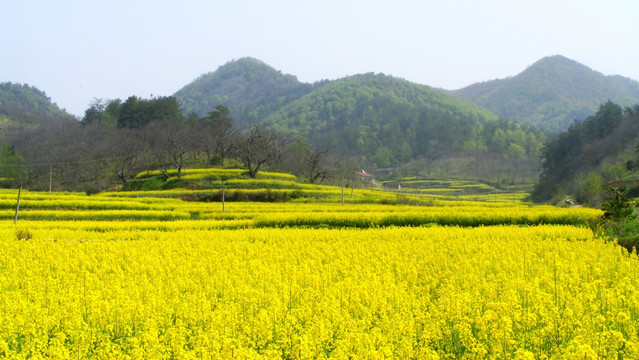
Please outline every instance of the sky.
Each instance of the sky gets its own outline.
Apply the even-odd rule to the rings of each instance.
[[[133,95],[144,98],[171,95],[204,73],[212,72],[229,61],[247,56],[259,59],[283,73],[295,75],[301,81],[310,82],[372,72],[396,76],[416,83],[452,90],[478,82],[513,76],[543,57],[558,54],[570,58],[606,75],[617,74],[637,80],[639,76],[639,1],[635,0],[383,0],[262,0],[174,0],[101,0],[3,0],[1,19],[3,30],[0,34],[0,82],[27,83],[43,91],[59,106],[80,118],[94,99],[125,99]]]

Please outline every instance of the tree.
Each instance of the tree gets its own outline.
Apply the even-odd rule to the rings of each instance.
[[[5,142],[0,149],[0,178],[3,178],[3,182],[8,182],[17,185],[26,179],[26,175],[24,165],[24,160],[20,154],[16,152],[15,146],[9,143]]]
[[[233,150],[234,146],[234,142],[236,135],[236,130],[234,121],[230,114],[229,109],[221,105],[216,106],[214,111],[210,112],[208,120],[210,135],[213,135],[213,148],[220,160],[220,162],[223,166],[225,160]],[[210,156],[208,156],[208,161],[210,161]]]
[[[626,196],[626,188],[622,186],[623,187],[612,187],[605,189],[609,198],[602,203],[601,208],[604,212],[603,219],[610,221],[619,221],[633,217],[635,209],[635,203]]]
[[[623,109],[618,105],[609,100],[607,102],[600,105],[597,112],[592,116],[591,116],[585,121],[588,137],[591,140],[600,139],[611,133],[614,129],[620,125],[623,120],[624,114]]]
[[[353,197],[353,191],[355,182],[355,178],[358,171],[361,167],[359,162],[355,158],[351,157],[345,157],[336,161],[334,174],[337,181],[342,190],[342,203],[343,205],[344,188],[350,184],[351,190],[350,196]]]
[[[194,119],[195,114],[191,112],[189,124],[195,144],[199,150],[204,152],[206,156],[206,164],[212,164],[219,163],[223,165],[224,161],[233,150],[236,133],[234,120],[230,116],[229,109],[222,105],[218,105],[207,117]]]
[[[140,140],[141,137],[140,130],[132,129],[116,129],[112,134],[112,140],[110,143],[113,147],[111,154],[111,163],[113,168],[113,172],[123,185],[141,169],[140,163],[144,153],[144,142]]]
[[[593,205],[597,204],[600,200],[600,195],[602,190],[603,182],[601,176],[596,173],[592,172],[586,175],[582,175],[578,177],[576,185],[575,194],[576,200],[582,203]]]
[[[326,148],[322,149],[315,149],[307,148],[305,158],[306,168],[305,177],[307,177],[312,184],[321,183],[330,177],[334,171],[333,167],[328,164],[328,157],[330,154],[330,150]]]
[[[263,124],[259,123],[252,126],[241,135],[237,143],[236,151],[239,158],[247,169],[251,178],[256,178],[257,175],[261,167],[269,161],[274,156],[275,152],[274,142],[275,138],[272,134],[268,133],[263,130]]]
[[[150,150],[153,157],[164,176],[165,182],[170,177],[168,171],[172,168],[176,170],[177,179],[181,180],[182,170],[187,159],[187,154],[192,146],[192,138],[188,133],[187,128],[183,125],[179,123],[163,121],[158,121],[147,125],[144,129],[144,133],[149,145]]]
[[[84,125],[91,124],[95,124],[99,123],[102,115],[106,108],[106,104],[103,99],[95,98],[91,103],[88,109],[85,110],[85,114],[81,122]]]
[[[163,121],[184,123],[184,116],[182,112],[181,107],[177,99],[173,97],[160,97],[148,100],[142,99],[135,96],[131,96],[123,103],[119,107],[119,113],[117,117],[117,128],[142,128],[154,121]]]

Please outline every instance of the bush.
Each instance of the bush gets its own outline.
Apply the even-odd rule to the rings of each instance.
[[[583,204],[587,204],[593,206],[597,206],[600,200],[603,183],[602,177],[592,171],[588,175],[580,177],[577,181],[577,187],[575,193],[575,197],[577,201]]]
[[[17,240],[29,240],[33,238],[33,236],[31,232],[27,229],[17,229],[16,232],[16,236]]]
[[[635,203],[626,196],[626,187],[613,187],[605,189],[608,195],[608,199],[603,202],[601,207],[604,212],[604,218],[605,220],[617,222],[628,219],[633,219],[635,216]]]
[[[222,165],[222,161],[220,156],[216,154],[215,154],[211,156],[209,163],[209,165],[215,166],[220,165]]]

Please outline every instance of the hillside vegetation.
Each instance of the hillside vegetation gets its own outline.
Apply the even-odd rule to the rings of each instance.
[[[362,154],[378,167],[386,167],[423,156],[465,149],[474,149],[481,138],[484,125],[497,120],[495,116],[484,109],[438,90],[381,74],[364,74],[333,81],[282,108],[267,118],[265,122],[277,131],[305,138],[315,146],[334,149],[339,152]]]
[[[168,171],[175,168],[179,180],[182,169],[222,164],[228,160],[247,169],[252,178],[261,170],[290,172],[313,183],[342,181],[344,168],[391,171],[406,176],[474,180],[499,186],[533,183],[539,174],[539,154],[548,134],[529,125],[511,121],[450,93],[383,74],[363,74],[312,84],[301,83],[294,76],[284,74],[256,59],[244,58],[224,65],[214,72],[202,76],[172,96],[143,99],[133,96],[126,99],[97,99],[87,110],[81,122],[54,120],[69,119],[42,92],[27,86],[6,85],[0,115],[5,123],[18,115],[5,109],[21,109],[25,119],[16,122],[18,127],[3,126],[5,147],[3,163],[25,170],[20,174],[0,169],[14,186],[24,181],[41,189],[48,187],[50,178],[58,188],[95,191],[123,184],[138,172],[146,170],[163,171],[163,181],[168,181]],[[478,99],[503,99],[511,109],[523,112],[527,109],[540,109],[538,104],[558,98],[581,104],[594,95],[633,93],[634,83],[618,77],[606,77],[563,57],[556,56],[541,60],[516,77],[486,84],[491,94],[483,94],[481,86],[470,87],[461,92]],[[542,113],[542,119],[568,119],[573,116]],[[37,119],[38,126],[29,125],[29,118]],[[589,108],[583,107],[578,112],[585,115]],[[563,106],[545,107],[563,111]],[[510,100],[505,94],[510,92],[516,96]],[[615,81],[619,87],[609,87]]]
[[[624,183],[634,188],[635,195],[639,195],[639,183],[635,182],[637,165],[636,144],[639,127],[639,104],[633,107],[623,108],[609,101],[601,105],[596,113],[590,116],[583,122],[575,122],[565,131],[552,138],[545,146],[542,153],[542,174],[533,194],[535,201],[548,201],[554,197],[560,198],[571,195],[580,203],[598,206],[603,199],[602,192],[606,184]]]
[[[481,107],[440,90],[382,74],[362,74],[314,84],[301,84],[292,75],[284,75],[258,60],[246,58],[225,64],[214,72],[202,76],[176,93],[176,97],[185,104],[185,110],[203,113],[209,111],[194,106],[213,106],[217,101],[228,107],[231,116],[238,121],[240,127],[256,121],[264,123],[269,130],[283,134],[289,139],[301,139],[319,151],[329,151],[333,157],[353,156],[368,169],[407,166],[422,166],[422,170],[430,172],[433,164],[456,162],[468,165],[456,167],[445,166],[446,175],[450,174],[449,168],[455,168],[454,176],[473,177],[498,182],[530,182],[534,180],[537,167],[535,159],[546,136],[542,132],[501,119]]]
[[[72,116],[52,102],[50,98],[42,91],[35,87],[24,84],[15,84],[10,82],[0,83],[0,134],[6,134],[19,131],[25,127],[32,127],[47,123],[73,120]]]
[[[477,103],[499,116],[522,123],[529,124],[545,129],[556,131],[566,130],[575,119],[583,120],[594,112],[601,103],[610,100],[622,106],[630,106],[639,102],[639,82],[619,76],[606,76],[570,59],[557,55],[541,59],[519,74],[509,78],[479,83],[454,91],[461,98]]]
[[[277,109],[306,94],[312,90],[313,85],[299,82],[295,76],[283,74],[259,60],[251,58],[242,58],[219,67],[216,71],[202,75],[176,92],[174,96],[181,102],[185,112],[195,112],[199,117],[206,116],[216,105],[223,105],[230,109],[231,114],[241,122],[261,120]]]

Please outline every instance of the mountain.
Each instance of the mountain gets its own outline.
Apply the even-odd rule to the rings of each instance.
[[[229,109],[233,117],[241,121],[261,120],[274,111],[313,90],[313,85],[299,82],[295,76],[283,74],[259,60],[247,57],[227,63],[215,71],[201,76],[178,91],[174,95],[181,103],[186,112],[194,112],[200,116],[205,116],[218,105],[224,105]]]
[[[582,122],[573,123],[567,131],[559,133],[546,144],[542,152],[542,174],[532,194],[533,201],[548,201],[552,199],[565,198],[565,194],[572,194],[578,202],[599,205],[602,189],[609,186],[632,186],[632,197],[639,196],[639,177],[637,173],[637,159],[635,147],[639,130],[639,104],[626,109],[609,101],[600,105],[596,113],[588,117]]]
[[[616,75],[606,76],[575,61],[559,55],[542,58],[515,77],[478,83],[452,92],[462,98],[479,104],[499,116],[522,123],[529,124],[545,129],[556,131],[565,130],[575,119],[582,120],[596,111],[600,104],[610,100],[622,106],[629,106],[639,103],[639,82]]]
[[[452,156],[472,158],[468,166],[478,170],[479,165],[471,165],[477,158],[513,161],[536,158],[545,135],[524,126],[504,120],[478,105],[460,98],[448,92],[387,75],[370,73],[351,76],[340,79],[309,84],[301,83],[293,75],[285,75],[262,62],[251,58],[244,58],[225,64],[212,73],[205,74],[175,93],[187,112],[194,111],[201,116],[205,115],[217,105],[223,105],[229,108],[232,117],[241,124],[256,120],[292,139],[301,138],[316,148],[329,149],[334,153],[355,155],[374,167],[380,168],[398,165],[421,159],[428,162]]]
[[[0,115],[17,120],[28,120],[35,117],[57,117],[68,118],[72,116],[64,110],[61,109],[47,97],[45,93],[35,87],[24,84],[14,84],[10,82],[0,83]]]
[[[496,123],[497,117],[485,109],[443,91],[390,76],[370,73],[352,76],[330,82],[283,107],[264,120],[268,125],[282,133],[299,136],[306,139],[316,147],[327,148],[343,153],[361,154],[379,167],[386,167],[424,156],[436,157],[444,152],[469,150],[480,141],[481,133],[487,123]]]

